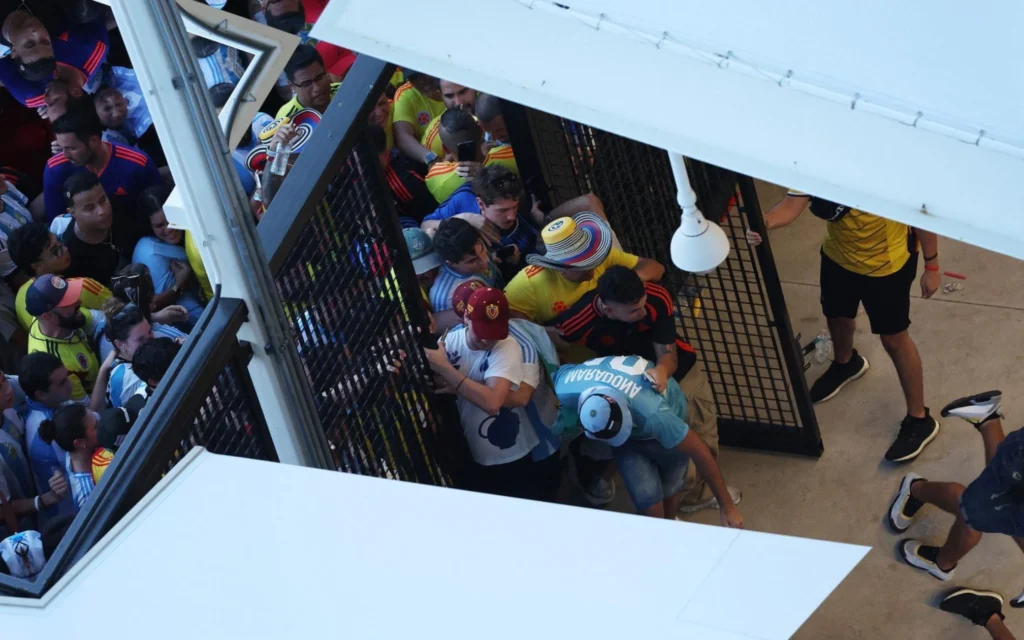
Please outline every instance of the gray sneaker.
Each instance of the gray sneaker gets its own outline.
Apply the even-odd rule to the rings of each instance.
[[[953,416],[959,417],[977,427],[993,418],[998,417],[1001,403],[1001,391],[994,390],[978,394],[962,397],[947,404],[941,411],[942,417]]]
[[[701,499],[697,502],[689,504],[680,504],[679,513],[686,514],[694,513],[706,509],[719,509],[719,503],[716,497],[711,492],[709,487],[703,492],[711,495],[706,500],[703,493]],[[738,488],[731,486],[726,486],[734,504],[739,505],[742,499],[742,493]]]

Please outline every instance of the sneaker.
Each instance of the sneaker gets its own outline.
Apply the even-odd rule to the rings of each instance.
[[[947,581],[951,579],[955,571],[955,566],[947,571],[941,569],[936,562],[939,547],[923,545],[918,541],[911,539],[903,539],[898,546],[898,550],[901,556],[909,565],[923,570],[940,580]]]
[[[579,478],[574,457],[568,455],[569,465],[569,478],[572,484],[578,488],[583,494],[588,503],[594,506],[604,506],[612,502],[615,496],[615,484],[600,476],[593,478],[585,488]]]
[[[959,417],[972,424],[977,428],[986,421],[999,416],[999,412],[1001,401],[1001,391],[993,390],[971,396],[962,397],[946,405],[941,411],[942,417],[954,416]]]
[[[834,361],[822,376],[815,381],[810,390],[810,396],[813,403],[819,403],[824,402],[834,397],[849,383],[863,376],[869,368],[869,362],[854,349],[851,359],[846,364],[841,364]]]
[[[905,462],[916,458],[928,443],[934,440],[939,431],[939,423],[930,415],[930,411],[926,407],[926,415],[922,418],[905,417],[901,423],[900,430],[897,437],[885,455],[885,459],[891,462]]]
[[[679,513],[687,514],[694,513],[701,510],[708,509],[719,509],[719,503],[716,497],[712,493],[709,499],[703,500],[690,504],[681,504],[679,508]],[[727,486],[728,491],[732,500],[735,505],[739,505],[742,499],[742,494],[739,489],[731,486]]]
[[[1023,592],[1017,596],[1010,601],[1010,606],[1014,608],[1024,608],[1024,592]]]
[[[911,496],[911,485],[918,480],[924,481],[926,479],[914,473],[909,473],[903,478],[898,492],[890,507],[888,521],[891,529],[897,533],[903,533],[909,528],[915,515],[924,503]]]
[[[993,615],[998,615],[1001,619],[1005,619],[1001,611],[1003,602],[1002,596],[998,593],[987,591],[980,591],[964,588],[954,591],[945,597],[940,604],[940,609],[966,618],[976,625],[986,626]]]

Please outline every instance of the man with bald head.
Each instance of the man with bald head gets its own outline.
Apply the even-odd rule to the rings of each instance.
[[[84,87],[88,91],[95,89],[102,64],[106,58],[108,47],[108,37],[104,16],[82,25],[74,23],[61,16],[47,23],[27,11],[17,10],[10,13],[3,22],[0,32],[11,49],[8,55],[0,59],[0,79],[17,101],[28,107],[42,110],[46,105],[45,95],[48,83],[55,78],[63,78],[72,86]]]

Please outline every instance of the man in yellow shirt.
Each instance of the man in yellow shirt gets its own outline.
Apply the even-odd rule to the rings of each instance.
[[[473,177],[481,167],[499,163],[514,173],[518,171],[510,147],[494,147],[485,155],[482,145],[483,139],[483,130],[469,113],[458,109],[448,109],[440,118],[439,136],[446,156],[456,157],[459,145],[463,143],[472,143],[475,154],[474,161],[436,161],[430,168],[426,177],[427,188],[438,202],[442,204],[460,187]]]
[[[19,323],[27,332],[35,319],[26,309],[26,295],[35,278],[44,273],[58,275],[64,273],[70,265],[70,254],[53,232],[43,223],[29,223],[15,230],[8,239],[8,247],[11,258],[19,270],[30,276],[29,280],[22,284],[16,293],[15,306]],[[83,309],[101,310],[104,302],[112,295],[110,290],[96,280],[83,278],[80,298]]]
[[[99,361],[93,347],[95,334],[105,319],[99,311],[88,311],[84,317],[80,312],[82,284],[81,278],[68,281],[51,274],[44,274],[36,278],[26,295],[26,308],[36,319],[29,329],[28,353],[47,352],[58,357],[70,374],[72,386],[72,400],[79,402],[86,402],[91,392],[99,370]]]
[[[906,402],[907,412],[897,437],[884,457],[892,463],[913,460],[937,435],[940,426],[924,403],[923,373],[919,352],[908,332],[911,288],[917,272],[919,242],[926,266],[920,281],[922,297],[930,298],[941,284],[937,236],[933,233],[888,220],[861,210],[791,190],[784,199],[763,217],[768,230],[791,224],[808,207],[816,217],[826,220],[826,234],[821,250],[820,288],[822,308],[834,346],[834,359],[830,367],[812,386],[810,393],[813,402],[823,402],[833,397],[845,386],[865,374],[870,364],[852,347],[858,309],[862,302],[873,333],[877,334],[896,368]],[[747,231],[748,240],[756,246],[763,240],[758,233]]]
[[[420,143],[425,129],[432,119],[444,112],[445,106],[442,100],[439,80],[435,77],[406,69],[405,76],[408,81],[397,89],[394,97],[393,134],[395,144],[402,153],[415,162],[429,165],[439,157]]]
[[[332,83],[322,58],[315,48],[309,45],[299,45],[285,67],[285,73],[294,96],[277,111],[276,118],[292,117],[296,113],[306,108],[312,108],[323,114],[329,106],[341,83]]]
[[[582,212],[570,217],[562,217],[548,224],[541,232],[541,237],[548,250],[545,255],[529,255],[526,260],[530,265],[514,277],[505,290],[513,315],[528,319],[538,324],[544,324],[569,308],[588,292],[596,288],[598,279],[612,266],[623,266],[636,271],[644,281],[657,281],[663,276],[665,268],[656,261],[630,254],[613,247],[611,229],[602,217],[590,212]],[[558,346],[567,346],[553,326],[548,329]]]
[[[446,109],[460,109],[474,116],[477,92],[471,88],[445,80],[439,80],[442,100]],[[421,141],[422,145],[439,156],[444,156],[443,147],[439,136],[440,114],[432,119],[424,131]]]

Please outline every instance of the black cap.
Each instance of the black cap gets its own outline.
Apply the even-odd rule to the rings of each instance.
[[[97,438],[99,446],[114,451],[118,449],[134,424],[140,411],[145,405],[147,398],[141,394],[135,394],[121,407],[108,409],[101,414],[97,428]]]

